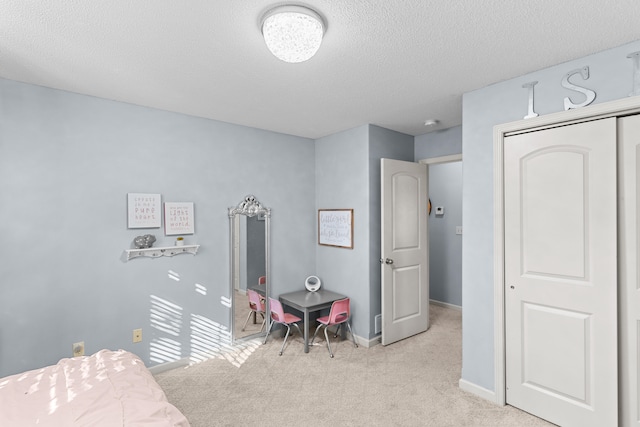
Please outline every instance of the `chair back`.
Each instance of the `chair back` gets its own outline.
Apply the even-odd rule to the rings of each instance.
[[[249,289],[247,291],[249,302],[250,308],[255,311],[264,313],[266,310],[263,298],[261,297],[259,293],[253,290]]]
[[[269,297],[269,303],[271,318],[274,322],[281,323],[285,323],[285,317],[284,310],[280,301],[276,299]]]
[[[329,324],[337,324],[342,323],[348,320],[350,316],[350,298],[343,298],[345,299],[334,301],[332,305],[329,316]]]

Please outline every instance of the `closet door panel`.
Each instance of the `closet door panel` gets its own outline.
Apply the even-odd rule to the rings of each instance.
[[[616,118],[610,118],[505,137],[504,153],[505,285],[505,310],[507,403],[557,424],[565,426],[616,426],[618,417],[617,382],[617,301]]]
[[[620,340],[621,420],[621,426],[640,426],[640,399],[638,391],[640,390],[640,277],[638,270],[639,266],[640,222],[639,208],[640,200],[640,116],[636,115],[618,119],[619,149],[619,192],[620,230],[619,242],[620,274],[620,296],[619,300],[620,318]]]

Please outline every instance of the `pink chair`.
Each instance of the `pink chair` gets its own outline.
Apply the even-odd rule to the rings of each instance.
[[[265,344],[274,324],[277,323],[281,324],[287,327],[287,331],[284,340],[283,344],[279,353],[280,357],[282,355],[286,342],[291,330],[290,325],[294,325],[298,330],[298,331],[302,336],[302,333],[297,323],[301,321],[302,319],[290,313],[285,313],[281,303],[279,300],[269,297],[269,304],[271,320],[272,320],[264,340]]]
[[[345,299],[334,301],[331,307],[329,315],[318,318],[317,321],[320,323],[314,333],[311,343],[312,345],[317,333],[323,325],[325,329],[324,332],[329,353],[331,358],[334,358],[330,345],[327,330],[329,326],[338,325],[334,337],[337,337],[340,327],[344,324],[346,324],[351,335],[354,347],[358,347],[349,322],[350,316],[350,298],[345,298]]]
[[[249,289],[247,293],[249,299],[249,303],[250,311],[248,316],[242,329],[244,331],[249,320],[252,315],[257,315],[258,313],[263,316],[263,321],[260,330],[261,332],[265,326],[266,320],[265,312],[266,314],[265,302],[262,296],[257,292],[253,290]]]

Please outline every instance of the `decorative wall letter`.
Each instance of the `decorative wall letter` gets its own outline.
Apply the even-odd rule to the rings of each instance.
[[[534,110],[534,87],[538,82],[539,81],[534,81],[532,82],[526,83],[521,86],[524,88],[528,88],[528,114],[523,118],[526,119],[533,118],[538,116],[538,115]]]
[[[634,52],[626,56],[633,60],[633,82],[632,91],[628,96],[635,96],[640,95],[640,52]]]
[[[573,90],[581,93],[586,96],[586,100],[581,103],[576,104],[571,101],[569,97],[564,97],[564,109],[566,110],[578,108],[586,106],[590,104],[594,101],[596,97],[596,93],[589,89],[579,86],[573,84],[569,82],[569,78],[577,74],[581,74],[582,78],[586,81],[589,77],[589,67],[585,65],[585,67],[573,70],[568,73],[563,77],[562,82],[562,86],[567,89]]]

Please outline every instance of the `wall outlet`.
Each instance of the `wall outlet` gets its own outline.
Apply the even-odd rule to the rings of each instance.
[[[456,229],[455,234],[458,235],[462,235],[463,231],[462,226],[456,226]]]
[[[73,357],[75,357],[84,356],[85,352],[85,346],[84,342],[77,342],[72,345],[72,349]]]
[[[381,314],[379,314],[375,316],[374,327],[374,333],[376,334],[381,333]]]
[[[136,343],[141,342],[142,340],[142,330],[141,328],[139,329],[134,329],[133,332],[133,342]]]

